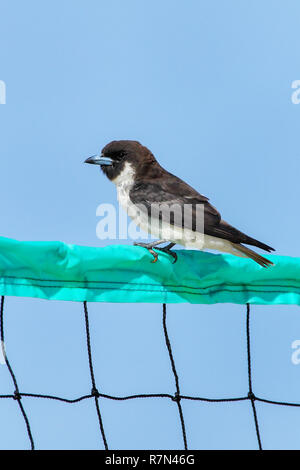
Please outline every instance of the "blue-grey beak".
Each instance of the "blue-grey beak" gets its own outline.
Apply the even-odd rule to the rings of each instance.
[[[103,156],[104,155],[95,155],[86,159],[84,163],[87,163],[97,165],[102,165],[109,166],[113,164],[113,160],[111,158]]]

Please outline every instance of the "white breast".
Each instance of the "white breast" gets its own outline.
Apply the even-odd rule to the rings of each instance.
[[[129,196],[129,193],[134,183],[134,179],[135,173],[133,167],[127,162],[126,162],[122,171],[116,178],[111,181],[116,185],[117,193],[118,200],[120,205],[128,212],[128,207],[131,203]]]
[[[138,219],[139,212],[131,201],[129,195],[130,191],[133,187],[134,183],[135,172],[133,167],[130,163],[126,162],[122,171],[116,178],[111,181],[116,185],[117,193],[118,200],[120,205],[127,213],[136,223],[138,225],[139,220]]]

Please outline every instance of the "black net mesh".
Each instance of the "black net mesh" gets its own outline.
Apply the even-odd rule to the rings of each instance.
[[[95,403],[95,411],[97,415],[99,426],[99,436],[103,442],[99,446],[103,444],[105,449],[109,450],[109,443],[106,436],[105,427],[101,413],[100,398],[119,401],[140,399],[147,398],[162,398],[176,402],[178,413],[178,426],[180,426],[182,437],[182,445],[183,449],[188,450],[188,433],[181,404],[182,400],[190,400],[202,402],[236,402],[248,400],[251,404],[253,420],[253,426],[255,427],[257,442],[257,447],[261,450],[263,447],[258,415],[256,408],[256,402],[285,406],[299,407],[300,403],[293,403],[269,400],[260,397],[255,394],[252,383],[251,340],[251,330],[250,305],[246,304],[245,339],[245,346],[247,353],[248,381],[248,392],[247,396],[224,398],[214,398],[195,396],[189,396],[181,394],[180,383],[167,326],[167,308],[166,304],[162,304],[162,325],[166,346],[170,361],[170,365],[174,378],[175,391],[174,395],[166,393],[150,394],[140,394],[125,396],[113,396],[101,393],[98,389],[95,378],[93,364],[93,356],[91,346],[89,320],[88,306],[86,302],[83,303],[83,313],[85,325],[87,352],[91,383],[91,388],[90,392],[74,399],[70,399],[59,396],[31,393],[24,393],[19,388],[17,379],[4,347],[5,342],[5,297],[1,296],[0,326],[2,353],[11,378],[14,390],[12,394],[6,394],[0,395],[1,399],[10,399],[15,401],[24,419],[25,429],[27,433],[31,450],[35,449],[35,442],[30,423],[30,417],[26,411],[22,403],[22,397],[30,397],[40,399],[56,400],[70,404],[78,403],[83,400],[93,400]]]

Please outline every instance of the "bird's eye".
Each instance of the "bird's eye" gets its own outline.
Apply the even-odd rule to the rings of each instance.
[[[116,151],[114,152],[109,154],[109,156],[113,161],[113,165],[115,165],[122,161],[126,153],[125,151]]]
[[[118,161],[122,160],[125,155],[125,152],[124,151],[120,151],[117,155],[117,160],[120,160]]]

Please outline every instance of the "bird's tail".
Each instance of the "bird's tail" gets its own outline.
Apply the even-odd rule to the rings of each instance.
[[[274,263],[258,254],[254,251],[240,244],[232,243],[233,247],[242,254],[246,257],[250,258],[256,262],[263,267],[268,268],[266,267],[274,266]]]

